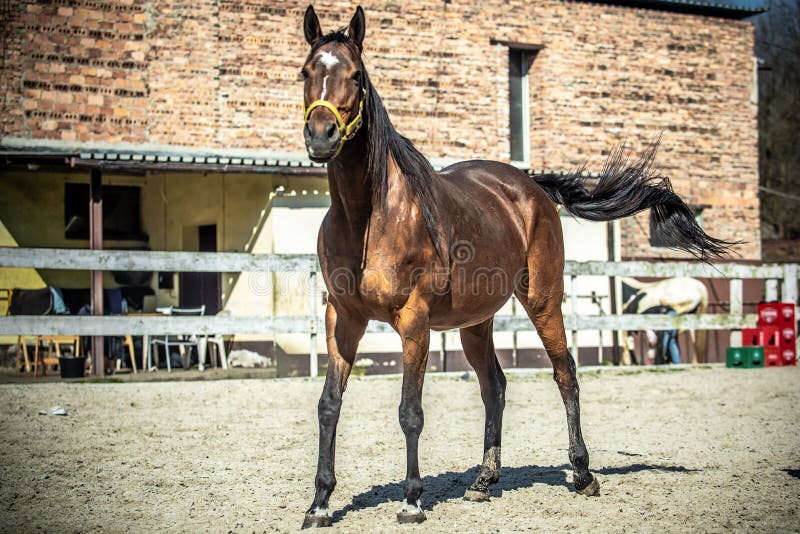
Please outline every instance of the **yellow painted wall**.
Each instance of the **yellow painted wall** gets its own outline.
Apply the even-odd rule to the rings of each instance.
[[[218,250],[232,252],[273,252],[273,241],[271,213],[274,181],[278,179],[288,186],[289,178],[264,175],[179,173],[159,173],[146,176],[104,175],[102,183],[112,185],[137,185],[142,187],[142,230],[148,237],[148,241],[104,241],[104,248],[148,248],[152,250],[168,250],[197,251],[197,226],[216,224]],[[84,173],[47,173],[15,171],[3,171],[0,177],[0,244],[10,246],[68,248],[88,248],[88,240],[65,239],[64,234],[64,184],[68,182],[88,183],[88,175]],[[223,312],[235,315],[270,315],[273,311],[272,277],[254,281],[243,275],[222,274]],[[53,270],[28,270],[26,275],[20,275],[24,270],[0,270],[0,287],[41,287],[45,285],[74,288],[89,287],[89,273],[85,271]],[[175,276],[175,290],[157,290],[157,278],[154,274],[152,285],[156,291],[154,306],[177,304],[179,299],[179,279]],[[104,286],[117,287],[110,273],[104,273]]]

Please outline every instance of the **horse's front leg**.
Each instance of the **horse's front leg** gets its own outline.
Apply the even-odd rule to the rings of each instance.
[[[428,356],[430,335],[428,309],[420,303],[409,304],[401,310],[397,326],[403,345],[403,360],[404,370],[401,402],[399,408],[399,422],[405,435],[407,451],[407,471],[404,489],[404,500],[401,508],[397,513],[397,520],[401,523],[422,523],[426,518],[420,504],[420,497],[423,490],[419,469],[418,454],[418,444],[424,421],[421,399],[424,377]]]
[[[319,431],[319,448],[318,465],[315,481],[316,493],[311,506],[305,515],[302,528],[331,526],[332,518],[329,508],[329,498],[336,484],[334,469],[336,428],[338,423],[342,401],[342,396],[354,361],[358,343],[363,335],[368,321],[350,315],[329,302],[326,311],[326,335],[329,361],[325,383],[318,405]]]

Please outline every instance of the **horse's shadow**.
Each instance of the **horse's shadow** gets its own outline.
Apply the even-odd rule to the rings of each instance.
[[[531,487],[536,484],[572,488],[567,481],[567,471],[571,472],[572,468],[568,463],[557,466],[537,466],[503,467],[499,482],[490,488],[490,497],[500,497],[504,491]],[[456,472],[452,471],[423,477],[424,492],[423,501],[423,508],[430,509],[441,503],[462,498],[466,489],[477,477],[481,467],[477,465],[464,472]],[[333,514],[333,521],[337,522],[350,512],[374,507],[382,503],[401,501],[403,493],[403,482],[396,482],[375,486],[353,497],[352,502]],[[689,473],[699,471],[681,466],[636,463],[625,466],[600,468],[591,472],[606,476],[629,474],[644,471],[660,471],[680,473]]]

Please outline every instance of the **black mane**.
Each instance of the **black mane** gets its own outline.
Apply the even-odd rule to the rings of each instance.
[[[388,180],[389,158],[393,159],[419,203],[426,228],[440,258],[449,265],[449,258],[438,225],[438,214],[432,189],[433,182],[437,179],[437,174],[428,160],[413,144],[410,140],[400,134],[394,127],[377,91],[371,82],[362,60],[362,81],[366,94],[364,123],[367,130],[368,148],[367,174],[372,183],[373,207],[384,207],[388,191]],[[360,53],[357,47],[342,29],[321,37],[314,45],[312,54],[325,44],[334,42],[344,44],[355,57],[360,58]]]

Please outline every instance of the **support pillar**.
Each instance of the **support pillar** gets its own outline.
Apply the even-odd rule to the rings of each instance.
[[[103,238],[102,231],[103,222],[102,209],[102,179],[100,169],[91,169],[91,176],[89,206],[90,230],[90,250],[101,250]],[[103,316],[103,271],[92,270],[90,275],[91,277],[90,288],[92,316]],[[105,372],[104,361],[104,336],[91,336],[91,350],[93,361],[94,376],[103,377]]]

